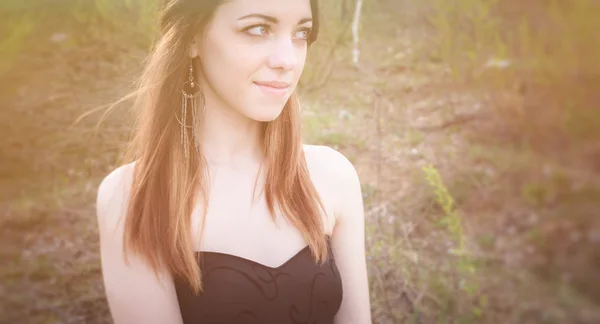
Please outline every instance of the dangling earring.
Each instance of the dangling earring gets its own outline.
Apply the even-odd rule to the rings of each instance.
[[[181,128],[180,140],[184,150],[184,155],[187,159],[188,153],[188,147],[189,143],[187,129],[191,127],[195,151],[199,153],[199,139],[197,135],[196,130],[199,121],[197,109],[197,98],[201,98],[202,109],[202,117],[205,113],[205,98],[202,89],[195,81],[194,77],[193,60],[190,60],[188,80],[184,84],[182,91],[182,104],[181,109],[182,121],[179,121]],[[192,126],[187,126],[187,118],[188,102],[189,100],[192,117]]]

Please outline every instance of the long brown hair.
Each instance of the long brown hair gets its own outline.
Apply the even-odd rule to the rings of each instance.
[[[181,89],[187,76],[188,50],[194,33],[205,29],[220,1],[208,0],[169,0],[161,7],[159,37],[153,48],[138,84],[135,107],[139,112],[131,144],[126,154],[128,161],[135,161],[134,176],[128,208],[125,216],[124,253],[133,252],[144,258],[155,271],[164,270],[188,282],[196,292],[203,290],[197,256],[194,252],[191,231],[191,214],[195,204],[195,197],[201,196],[204,202],[204,216],[208,207],[207,164],[202,155],[194,151],[185,158],[179,135],[180,125],[176,118],[177,107],[181,107]],[[267,168],[264,192],[269,210],[274,217],[276,206],[303,234],[312,252],[316,262],[323,262],[327,256],[326,238],[324,234],[321,213],[325,208],[310,178],[301,141],[301,124],[296,94],[294,92],[278,118],[265,124],[263,146]],[[310,0],[313,14],[313,29],[309,41],[309,45],[316,40],[319,19],[317,0]]]

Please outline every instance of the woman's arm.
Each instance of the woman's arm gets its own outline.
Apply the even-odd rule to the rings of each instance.
[[[361,186],[358,175],[354,167],[348,159],[336,150],[325,146],[318,146],[313,149],[312,163],[318,163],[318,177],[326,178],[328,190],[331,194],[336,221],[332,236],[332,248],[342,281],[343,287],[343,298],[341,306],[335,318],[335,324],[372,324],[371,318],[370,299],[365,250],[365,222]]]
[[[130,253],[128,257],[129,264],[125,264],[123,252],[123,232],[124,220],[120,220],[126,209],[133,172],[133,164],[128,164],[115,170],[104,179],[99,187],[97,197],[97,214],[99,230],[102,271],[105,290],[112,318],[115,324],[161,323],[182,323],[179,307],[171,275],[162,274],[157,278],[152,270],[138,257]]]

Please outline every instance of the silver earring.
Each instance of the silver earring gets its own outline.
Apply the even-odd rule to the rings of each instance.
[[[195,81],[194,76],[193,61],[190,60],[188,80],[184,84],[182,91],[182,102],[181,109],[182,121],[179,121],[181,128],[180,140],[183,147],[185,157],[187,158],[188,154],[188,148],[189,142],[187,129],[191,128],[195,151],[199,153],[199,139],[196,133],[196,128],[199,121],[197,109],[197,104],[198,98],[200,98],[202,107],[202,117],[205,113],[205,98],[202,89]],[[188,103],[191,110],[192,118],[192,125],[187,124]]]

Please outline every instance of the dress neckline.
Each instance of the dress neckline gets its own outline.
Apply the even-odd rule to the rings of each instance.
[[[196,251],[195,254],[201,254],[205,256],[218,256],[235,259],[245,262],[249,263],[273,270],[277,270],[283,268],[299,257],[306,252],[310,250],[308,245],[307,245],[284,262],[280,265],[275,267],[271,266],[240,256],[223,252],[209,251]]]
[[[212,251],[202,251],[202,250],[193,252],[197,255],[201,254],[205,256],[217,256],[234,259],[263,267],[269,269],[274,270],[278,270],[283,268],[305,253],[310,251],[310,246],[306,245],[300,250],[294,254],[288,259],[278,266],[271,266],[263,264],[263,263],[240,256],[224,252]],[[330,235],[326,235],[326,241],[328,250],[330,246]],[[329,253],[333,253],[330,250]]]

